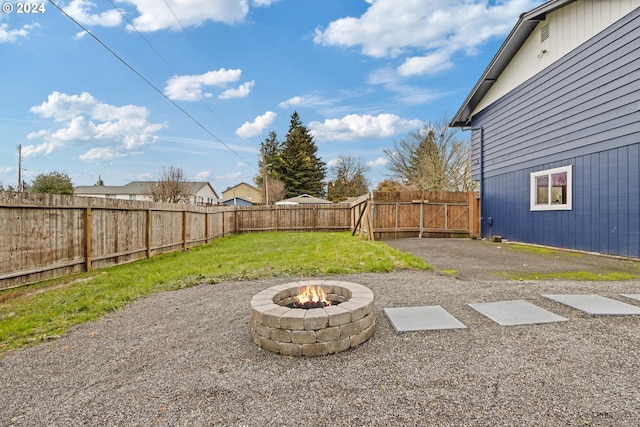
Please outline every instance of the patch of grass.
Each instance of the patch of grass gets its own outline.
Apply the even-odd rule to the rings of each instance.
[[[358,240],[349,233],[256,233],[220,238],[207,245],[202,245],[185,252],[165,254],[132,263],[70,276],[11,290],[0,291],[0,358],[13,349],[56,338],[75,325],[98,318],[106,313],[116,310],[137,299],[159,292],[178,289],[200,284],[232,280],[246,280],[283,276],[320,276],[372,272],[388,272],[400,269],[431,269],[429,265],[415,256],[403,253],[382,243]]]
[[[450,269],[446,269],[444,270],[439,270],[442,274],[453,277],[457,275],[457,270]]]
[[[521,244],[509,243],[505,247],[512,249],[538,255],[549,256],[559,255],[578,258],[583,256],[583,254],[576,252],[565,251],[556,249],[536,246],[526,245]]]
[[[503,277],[519,280],[551,280],[584,281],[620,281],[636,279],[640,278],[640,274],[616,271],[602,273],[587,271],[569,271],[571,272],[549,273],[529,273],[505,272]]]

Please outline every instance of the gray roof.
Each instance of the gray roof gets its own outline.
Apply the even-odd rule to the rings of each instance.
[[[472,113],[489,90],[534,30],[540,21],[545,20],[547,14],[552,12],[576,1],[577,0],[551,0],[538,7],[521,15],[517,23],[484,72],[458,111],[449,125],[451,127],[459,127],[468,126]]]
[[[122,186],[101,186],[97,185],[89,186],[78,186],[74,188],[74,193],[81,194],[118,194],[129,195],[133,194],[140,195],[149,194],[148,187],[152,184],[156,183],[158,181],[134,181]],[[203,188],[209,186],[217,198],[217,194],[209,182],[188,182],[191,192],[195,194]]]
[[[276,202],[276,204],[280,203],[284,203],[313,204],[333,204],[331,201],[311,196],[307,194],[302,194],[302,195],[283,200]]]

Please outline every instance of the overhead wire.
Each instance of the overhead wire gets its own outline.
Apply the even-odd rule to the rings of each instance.
[[[193,47],[203,53],[201,49],[198,48],[198,46],[193,39],[190,34],[180,20],[174,10],[169,3],[168,0],[164,0],[164,2],[183,32],[189,40]],[[203,60],[208,70],[212,70],[211,65],[207,62],[206,55],[202,54]],[[216,117],[217,117],[216,113],[214,112],[206,102],[203,102],[206,108]]]
[[[152,44],[137,28],[133,23],[122,11],[121,9],[116,6],[113,0],[108,0],[114,8],[120,15],[130,26],[146,43],[167,65],[171,65],[163,56]]]
[[[74,18],[71,16],[52,0],[48,0],[52,5],[89,35],[119,61],[165,99],[180,111],[199,127],[215,140],[224,146],[228,150],[245,163],[246,163],[257,171],[259,170],[230,147],[190,113],[170,98],[160,89],[108,46],[99,38]]]

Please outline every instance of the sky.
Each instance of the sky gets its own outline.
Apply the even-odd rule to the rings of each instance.
[[[209,181],[217,193],[242,182],[252,183],[258,169],[260,145],[272,130],[284,141],[294,110],[314,137],[320,159],[327,164],[329,174],[339,155],[352,155],[367,165],[372,189],[381,181],[392,176],[384,150],[426,124],[453,117],[521,15],[544,2],[531,0],[145,0],[51,0],[26,4],[3,0],[0,15],[0,184],[17,187],[19,163],[18,146],[22,149],[22,180],[30,184],[39,173],[65,172],[75,185],[93,185],[101,178],[105,185],[124,185],[131,181],[160,179],[164,167],[180,167],[189,181]],[[469,132],[460,132],[459,138],[469,140]]]

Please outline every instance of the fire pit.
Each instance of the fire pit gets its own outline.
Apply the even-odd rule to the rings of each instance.
[[[251,335],[254,342],[263,349],[289,356],[321,356],[341,352],[357,346],[368,340],[373,335],[375,328],[374,293],[365,286],[349,282],[316,280],[297,282],[274,286],[258,293],[251,299]]]

